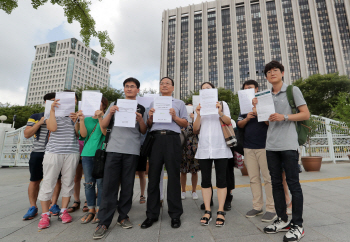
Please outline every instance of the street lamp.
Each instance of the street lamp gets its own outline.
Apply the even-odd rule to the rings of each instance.
[[[1,115],[0,118],[1,123],[3,123],[3,121],[7,120],[7,116],[3,115]]]

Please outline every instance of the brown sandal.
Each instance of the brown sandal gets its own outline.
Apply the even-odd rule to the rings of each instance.
[[[67,209],[67,212],[70,213],[74,212],[78,209],[80,208],[80,203],[82,202],[78,201],[74,201],[73,205]],[[78,206],[74,206],[74,204],[78,204]]]
[[[84,205],[82,209],[83,212],[88,212],[89,210],[89,209],[87,205],[87,200],[86,202],[85,200]]]
[[[146,201],[146,200],[145,196],[141,195],[140,198],[140,204],[144,204]]]

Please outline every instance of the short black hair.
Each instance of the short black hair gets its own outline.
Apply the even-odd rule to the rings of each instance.
[[[56,94],[55,92],[51,92],[53,93],[48,93],[43,97],[44,101],[44,102],[48,100],[54,99]]]
[[[135,83],[135,84],[137,87],[138,90],[140,87],[140,83],[136,78],[130,77],[126,79],[125,79],[123,83],[123,87],[125,87],[125,84],[129,82],[131,82]]]
[[[203,85],[207,84],[210,85],[214,90],[215,86],[211,83],[209,82],[205,82],[201,84],[201,88],[202,90]]]
[[[257,88],[258,88],[259,85],[257,84],[259,83],[254,80],[248,80],[244,82],[242,88],[243,90],[246,84],[247,85],[254,85],[256,89]]]
[[[267,72],[274,68],[276,68],[280,69],[281,72],[284,72],[284,66],[279,62],[275,60],[272,61],[265,65],[264,71],[265,77],[267,76]]]
[[[78,102],[79,100],[77,93],[72,90],[64,90],[64,92],[74,92],[75,93],[75,97]]]
[[[172,84],[172,86],[174,86],[174,82],[173,79],[167,76],[162,78],[161,77],[160,83],[163,79],[167,79],[171,80]]]

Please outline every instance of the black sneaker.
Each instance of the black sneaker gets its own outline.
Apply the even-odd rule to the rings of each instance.
[[[300,241],[301,238],[304,237],[305,233],[303,227],[301,227],[297,225],[292,225],[288,232],[286,234],[283,239],[283,242],[289,242]]]
[[[233,195],[231,194],[227,194],[224,206],[224,211],[230,211],[232,207],[231,204],[233,197]]]
[[[269,225],[264,228],[264,232],[268,234],[274,234],[281,231],[288,231],[290,228],[290,224],[287,220],[287,222],[285,222],[278,217],[273,223],[274,224]]]
[[[98,225],[93,235],[93,239],[100,239],[104,237],[107,231],[107,227],[104,225]]]

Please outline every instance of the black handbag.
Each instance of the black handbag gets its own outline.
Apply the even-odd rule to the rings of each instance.
[[[244,129],[237,127],[234,130],[236,135],[237,143],[237,145],[236,146],[231,148],[232,151],[236,151],[238,153],[242,155],[244,155],[244,151],[243,147],[244,141]]]
[[[152,147],[155,139],[154,135],[150,132],[148,132],[145,139],[141,149],[140,156],[149,157],[151,153]]]
[[[104,170],[107,153],[105,149],[106,149],[111,131],[113,127],[114,123],[114,114],[111,118],[111,120],[109,126],[108,125],[106,136],[104,141],[101,145],[100,149],[97,150],[94,157],[93,164],[92,177],[96,179],[98,179],[103,178],[104,174]],[[116,100],[114,104],[115,106],[116,104]]]

